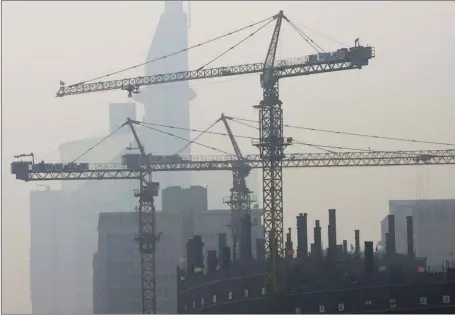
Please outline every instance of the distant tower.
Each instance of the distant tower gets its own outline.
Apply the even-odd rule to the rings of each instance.
[[[183,10],[183,1],[165,1],[165,12],[176,11]]]
[[[160,85],[141,88],[141,92],[135,96],[136,100],[144,105],[146,121],[156,123],[176,126],[190,129],[189,103],[196,95],[189,87],[189,83],[185,81],[168,85]],[[165,1],[165,11],[161,17],[146,59],[148,61],[188,48],[187,16],[183,8],[183,1]],[[187,144],[186,142],[154,131],[144,129],[143,142],[147,152],[157,155],[175,154]],[[161,74],[188,70],[188,52],[183,52],[165,59],[150,63],[145,66],[145,75]],[[155,175],[154,180],[159,181],[162,188],[173,186],[191,186],[190,174],[186,172],[167,172]],[[173,129],[166,131],[190,140],[190,131]],[[178,154],[185,155],[191,155],[190,146]]]

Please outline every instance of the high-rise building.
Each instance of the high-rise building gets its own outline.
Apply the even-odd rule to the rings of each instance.
[[[389,214],[395,215],[395,241],[397,253],[407,253],[407,239],[406,216],[413,216],[415,256],[422,257],[427,257],[427,265],[440,265],[445,261],[455,260],[455,199],[448,199],[444,200],[389,200]],[[385,235],[388,231],[388,221],[386,216],[381,222],[381,242],[385,245]]]
[[[157,245],[156,257],[157,313],[176,313],[176,266],[186,258],[186,241],[196,234],[201,235],[205,245],[204,250],[217,249],[217,239],[218,233],[226,233],[230,235],[229,227],[230,221],[230,210],[208,210],[200,199],[206,198],[206,189],[202,187],[191,187],[187,189],[180,189],[176,186],[164,190],[163,194],[164,198],[163,211],[159,211],[156,216],[158,233],[162,233],[160,241]],[[95,313],[140,313],[140,258],[137,244],[133,239],[138,230],[137,213],[103,213],[99,215],[98,230],[98,250],[94,258],[94,270],[93,279],[94,295],[93,300]],[[255,244],[257,238],[263,238],[263,228],[260,224],[261,220],[261,210],[255,208],[252,212],[252,244]],[[181,199],[187,202],[179,204],[172,201]],[[232,247],[232,240],[228,238],[228,245]],[[256,247],[252,246],[254,257]]]
[[[162,124],[185,128],[188,130],[181,130],[175,129],[167,131],[185,139],[190,139],[190,125],[189,102],[196,97],[187,80],[177,83],[151,86],[141,88],[140,93],[135,95],[135,100],[143,104],[145,111],[145,118],[147,122]],[[183,1],[166,1],[164,13],[162,14],[146,59],[150,61],[188,48],[188,37],[187,16],[183,8]],[[185,147],[189,142],[160,133],[147,130],[146,134],[151,136],[144,137],[144,145],[147,151],[156,155],[170,155],[178,153],[182,155],[191,155],[190,146]],[[188,70],[188,52],[184,51],[178,54],[146,64],[144,75],[148,76]],[[172,172],[156,174],[155,180],[160,182],[160,187],[164,188],[170,186],[182,186],[187,187],[191,185],[190,172]]]
[[[62,191],[56,190],[33,190],[30,195],[30,233],[31,238],[30,259],[30,277],[32,309],[32,314],[44,314],[57,313],[64,314],[63,307],[64,307],[65,297],[62,293],[66,287],[67,257],[65,257],[65,241],[68,241],[68,236],[65,232],[65,222],[69,222],[68,218],[68,214],[65,210],[65,195]]]

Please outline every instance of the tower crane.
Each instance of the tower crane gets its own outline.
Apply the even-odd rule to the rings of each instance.
[[[257,201],[256,198],[248,188],[246,183],[246,179],[250,173],[251,169],[243,156],[227,120],[232,118],[222,114],[218,121],[222,121],[226,129],[229,138],[234,149],[237,160],[232,166],[233,184],[230,197],[225,198],[224,202],[230,206],[231,210],[231,220],[233,239],[233,258],[235,258],[237,253],[236,243],[239,238],[240,242],[240,258],[242,262],[248,262],[251,258],[251,203]]]
[[[265,230],[266,262],[265,278],[266,298],[281,290],[282,279],[278,270],[278,262],[284,257],[283,232],[283,225],[282,170],[285,147],[292,143],[283,138],[283,126],[282,103],[279,99],[278,81],[283,78],[355,69],[360,69],[368,64],[370,59],[375,57],[374,48],[369,46],[361,46],[356,39],[354,47],[339,49],[333,52],[311,55],[300,58],[276,61],[275,57],[283,19],[296,28],[294,24],[281,11],[273,16],[271,21],[275,20],[275,26],[264,63],[247,64],[204,69],[203,67],[193,71],[186,71],[133,78],[89,83],[83,82],[68,86],[64,85],[60,87],[57,93],[57,97],[112,90],[127,90],[129,98],[134,93],[139,93],[140,87],[174,82],[249,74],[260,73],[260,82],[263,89],[263,100],[254,108],[259,109],[259,139],[254,144],[260,150],[260,160],[263,176],[263,205]],[[150,309],[143,309],[147,312],[154,311]],[[217,37],[221,38],[229,34]]]
[[[159,187],[159,183],[152,181],[151,159],[148,157],[133,125],[136,122],[128,118],[126,124],[130,127],[140,152],[140,156],[135,154],[124,155],[124,163],[128,166],[146,170],[140,172],[139,181],[140,182],[139,189],[135,191],[134,195],[139,198],[138,216],[139,224],[139,233],[135,236],[135,240],[139,245],[139,251],[141,254],[141,264],[142,272],[141,276],[142,304],[143,311],[147,311],[152,310],[155,314],[156,308],[156,290],[155,267],[156,242],[159,241],[161,234],[156,234],[156,222],[155,218],[156,214],[154,203],[154,197],[158,196]],[[136,159],[140,157],[140,160]]]
[[[151,172],[176,171],[205,171],[209,170],[230,171],[234,169],[239,160],[233,156],[220,156],[216,158],[209,156],[183,157],[172,160],[152,160],[150,153],[146,157],[146,162],[137,159],[137,154],[124,154],[122,158],[122,165],[91,164],[81,165],[55,163],[37,163],[26,161],[11,162],[11,173],[15,175],[17,180],[27,181],[89,180],[127,180],[134,179],[140,181],[139,201],[139,208],[142,212],[141,230],[137,238],[143,250],[141,254],[143,265],[146,275],[142,277],[142,284],[143,288],[142,297],[146,299],[147,304],[143,303],[143,307],[155,307],[151,303],[155,301],[153,296],[154,290],[154,241],[158,239],[153,232],[155,227],[153,200],[153,196],[158,193],[158,183],[152,183],[150,176]],[[297,153],[289,154],[282,159],[282,166],[286,168],[316,168],[349,167],[398,166],[415,165],[455,165],[455,149],[449,150],[391,151],[346,152],[338,153]],[[262,169],[262,160],[260,155],[247,155],[243,160],[250,169]],[[145,151],[139,141],[138,147],[142,148],[141,155],[143,160]],[[133,122],[129,120],[130,128]],[[139,140],[136,134],[135,139]]]

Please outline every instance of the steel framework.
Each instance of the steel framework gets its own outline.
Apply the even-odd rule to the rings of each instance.
[[[124,79],[88,83],[66,86],[62,86],[56,94],[57,97],[115,90],[125,90],[131,93],[138,92],[139,87],[184,81],[206,79],[262,73],[264,65],[263,63],[254,63],[197,70],[187,71]],[[327,61],[313,64],[309,64],[305,62],[303,57],[281,60],[277,60],[273,69],[273,76],[278,79],[306,75],[318,74],[345,70],[360,69],[361,65],[357,64],[355,60],[335,61]]]
[[[250,173],[251,169],[249,165],[246,162],[244,157],[228,123],[227,120],[233,119],[222,114],[219,121],[222,121],[232,144],[236,155],[237,161],[232,164],[233,184],[230,197],[224,199],[224,202],[228,204],[231,210],[231,228],[233,239],[233,257],[235,261],[237,258],[237,240],[240,240],[240,259],[242,263],[248,263],[252,257],[251,256],[251,204],[257,201],[257,199],[248,188],[246,183],[246,179]]]
[[[333,153],[295,153],[286,155],[282,161],[282,167],[287,168],[321,168],[344,167],[371,167],[429,165],[455,165],[455,149],[447,150],[388,151],[351,152]],[[75,171],[71,170],[35,172],[31,169],[32,162],[11,162],[12,172],[18,180],[31,181],[74,180],[133,179],[141,179],[142,168],[128,169],[126,165],[114,164],[90,164],[90,169],[85,171]],[[149,164],[152,172],[181,171],[231,171],[234,164],[238,162],[235,156],[228,155],[226,156],[202,156],[182,157],[182,161],[173,161],[154,163]],[[245,157],[246,164],[252,169],[262,169],[262,161],[260,155],[249,155]]]
[[[274,293],[280,293],[282,286],[282,278],[279,265],[284,254],[283,239],[283,211],[282,178],[282,160],[284,156],[284,150],[287,143],[284,142],[283,129],[282,103],[279,99],[278,78],[274,76],[274,65],[277,46],[281,28],[282,21],[284,17],[283,11],[280,11],[277,17],[276,23],[265,61],[261,81],[263,89],[263,99],[258,106],[255,107],[259,109],[259,141],[253,144],[259,148],[260,155],[262,162],[263,184],[263,204],[265,240],[265,288],[266,292],[265,296],[266,310],[269,310],[269,300]]]
[[[283,19],[289,22],[281,10],[274,18],[276,23],[264,63],[248,64],[190,71],[186,71],[133,78],[90,83],[83,82],[75,85],[61,86],[57,93],[58,97],[72,95],[121,89],[128,91],[130,97],[134,93],[139,93],[140,86],[146,86],[183,81],[213,78],[257,73],[261,73],[261,83],[263,90],[263,98],[259,105],[255,107],[259,109],[260,135],[259,140],[254,144],[260,149],[260,163],[263,170],[263,203],[265,222],[265,232],[267,261],[266,266],[266,296],[269,296],[281,288],[278,269],[278,258],[283,257],[283,238],[282,217],[283,213],[282,192],[282,162],[284,149],[289,143],[283,139],[283,128],[281,102],[278,93],[278,81],[283,78],[354,69],[360,69],[368,64],[369,59],[374,58],[374,49],[370,47],[358,46],[340,49],[332,53],[326,53],[299,58],[276,61],[275,55]],[[147,312],[155,312],[155,310],[147,310]]]
[[[152,174],[151,163],[133,125],[135,122],[128,118],[127,122],[133,134],[142,158],[145,162],[138,165],[139,167],[144,168],[140,173],[140,182],[139,189],[134,192],[135,197],[139,198],[138,212],[139,214],[139,233],[135,236],[135,240],[139,245],[139,250],[141,254],[141,268],[142,272],[141,279],[142,301],[142,307],[143,313],[155,312],[156,308],[156,290],[155,267],[156,243],[160,237],[156,232],[156,222],[155,218],[156,214],[154,203],[154,197],[158,196],[159,184],[152,181]]]

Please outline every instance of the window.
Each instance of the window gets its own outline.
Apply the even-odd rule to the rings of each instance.
[[[229,300],[232,300],[233,296],[232,292],[229,292],[228,296]]]
[[[244,292],[244,297],[248,297],[248,289],[245,289]]]
[[[216,303],[216,295],[213,295],[212,299],[213,303]]]
[[[391,309],[392,308],[396,308],[396,300],[394,299],[390,299],[389,304]]]

